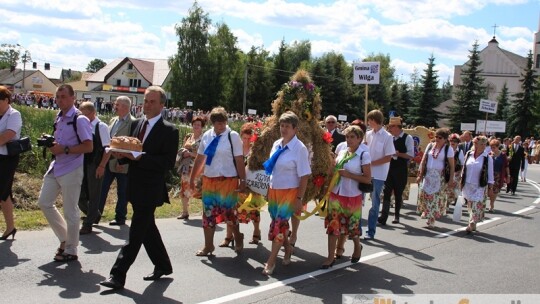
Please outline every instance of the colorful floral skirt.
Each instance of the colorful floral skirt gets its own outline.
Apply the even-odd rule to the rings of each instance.
[[[494,178],[493,193],[497,195],[504,186],[504,182],[501,178],[501,172],[494,172]]]
[[[258,223],[260,222],[260,208],[266,204],[266,201],[263,196],[257,193],[252,193],[251,199],[249,203],[247,204],[248,210],[238,208],[237,215],[239,223],[247,224],[251,221]],[[248,196],[248,194],[240,193],[239,195],[240,203],[238,204],[243,206],[243,204]]]
[[[190,187],[190,176],[188,175],[181,175],[180,187],[180,191],[179,194],[180,198],[195,198],[200,199],[202,196],[201,191],[202,193],[202,180],[199,176],[195,180],[195,188],[197,188],[193,191]]]
[[[446,191],[447,206],[454,203],[461,192],[460,188],[461,178],[461,172],[458,172],[454,174],[454,187],[451,188],[447,186]]]
[[[211,178],[203,176],[202,194],[203,212],[203,228],[214,228],[216,224],[224,222],[229,223],[234,225],[238,224],[236,207],[238,202],[238,191],[236,191],[238,186],[238,178],[234,177],[221,177]]]
[[[468,205],[469,219],[469,223],[477,223],[483,221],[486,203],[487,197],[487,187],[480,187],[477,185],[466,183],[463,188],[463,194],[465,199],[467,199]]]
[[[445,213],[446,207],[445,191],[446,185],[441,171],[430,169],[429,168],[420,187],[417,207],[417,211],[425,216],[429,224],[433,224],[435,220]]]
[[[268,209],[271,219],[270,228],[268,238],[272,242],[275,238],[277,242],[282,242],[286,235],[289,229],[289,220],[295,211],[294,205],[298,192],[298,188],[284,189],[274,189],[270,188],[268,191]]]
[[[359,236],[361,234],[360,227],[360,220],[362,216],[362,195],[354,197],[347,197],[331,193],[328,200],[328,212],[325,221],[326,234],[338,236],[341,235],[347,235],[351,237]]]

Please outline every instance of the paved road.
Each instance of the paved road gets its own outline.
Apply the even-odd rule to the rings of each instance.
[[[438,222],[438,228],[432,231],[424,228],[424,223],[415,213],[414,202],[406,202],[401,224],[377,228],[376,241],[364,242],[363,258],[359,264],[351,265],[349,261],[353,243],[347,243],[344,258],[332,268],[324,271],[318,269],[326,253],[326,239],[321,218],[312,217],[302,223],[300,236],[292,263],[289,267],[278,265],[274,276],[269,278],[260,274],[271,244],[265,240],[258,246],[246,244],[244,252],[237,256],[231,249],[219,247],[214,258],[196,257],[194,253],[203,243],[200,217],[185,223],[175,219],[158,220],[158,225],[172,260],[175,273],[159,281],[150,283],[141,279],[154,269],[143,249],[128,275],[125,291],[111,292],[97,284],[106,278],[120,247],[127,237],[128,227],[97,226],[94,234],[81,236],[80,261],[60,265],[51,260],[58,244],[51,230],[17,233],[17,240],[0,242],[0,283],[2,303],[101,303],[198,303],[202,302],[223,303],[227,302],[244,303],[341,303],[342,294],[386,293],[415,294],[427,293],[486,294],[540,294],[538,273],[540,273],[540,226],[539,222],[540,164],[529,167],[529,183],[519,182],[517,196],[502,194],[496,203],[496,213],[488,215],[486,221],[478,227],[479,232],[471,236],[465,235],[466,213],[460,223],[453,223],[450,215]],[[268,213],[262,213],[264,231],[269,226]],[[248,240],[253,227],[244,225],[242,229]],[[216,232],[216,244],[225,235],[222,227]],[[370,202],[364,208],[365,219]]]

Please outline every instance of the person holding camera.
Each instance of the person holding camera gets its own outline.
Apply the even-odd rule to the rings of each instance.
[[[19,162],[19,155],[8,155],[6,144],[8,141],[19,139],[22,125],[22,120],[20,112],[11,107],[11,98],[12,94],[5,86],[0,86],[0,203],[6,224],[6,230],[0,238],[0,240],[5,240],[11,236],[13,240],[17,231],[14,224],[12,196],[12,187],[15,171]]]
[[[73,89],[70,85],[62,84],[56,91],[56,102],[60,110],[55,120],[54,127],[54,141],[48,150],[53,154],[54,158],[45,174],[43,184],[39,196],[38,203],[54,233],[60,241],[60,245],[55,254],[54,260],[58,262],[66,262],[78,259],[77,250],[79,239],[79,231],[80,213],[78,204],[84,172],[83,166],[84,154],[93,151],[92,129],[89,119],[80,113],[74,106],[75,96]],[[62,193],[64,214],[65,218],[60,214],[55,204],[56,198],[60,192]]]

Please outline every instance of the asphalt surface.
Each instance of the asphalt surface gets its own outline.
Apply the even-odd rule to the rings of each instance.
[[[452,222],[451,214],[437,222],[437,229],[427,230],[424,223],[415,212],[416,199],[405,202],[401,223],[378,227],[375,241],[362,241],[364,246],[361,263],[353,265],[349,261],[353,248],[351,241],[346,244],[344,257],[328,270],[318,270],[326,255],[326,238],[322,219],[314,216],[302,222],[292,265],[282,266],[279,260],[273,277],[262,276],[261,271],[269,253],[270,243],[264,234],[268,230],[269,218],[267,211],[262,213],[263,242],[257,246],[248,244],[252,231],[252,224],[240,226],[246,237],[245,250],[238,256],[231,248],[217,248],[214,257],[195,257],[194,252],[202,247],[203,237],[200,216],[185,222],[174,219],[164,219],[157,222],[172,262],[175,273],[155,282],[142,281],[142,277],[153,271],[153,266],[142,248],[136,261],[128,273],[125,290],[111,291],[97,284],[106,279],[120,248],[127,238],[129,226],[115,227],[102,223],[94,228],[94,234],[81,236],[78,261],[62,264],[52,260],[58,241],[50,229],[39,231],[18,231],[15,241],[0,241],[0,298],[2,303],[167,303],[277,303],[341,303],[343,294],[393,293],[398,294],[540,294],[540,249],[539,203],[540,199],[540,165],[530,165],[527,183],[520,181],[516,196],[501,194],[495,205],[496,212],[488,215],[476,233],[467,236],[463,230],[468,219],[465,209],[460,223]],[[216,230],[216,247],[224,236],[224,225]],[[371,203],[367,201],[362,213],[365,220]],[[416,187],[412,186],[411,198],[415,198]]]

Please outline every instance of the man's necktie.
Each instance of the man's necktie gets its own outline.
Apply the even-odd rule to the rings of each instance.
[[[288,149],[287,145],[283,148],[282,149],[280,144],[278,147],[278,148],[267,161],[264,162],[263,165],[265,169],[266,174],[271,175],[278,158],[284,151]]]
[[[216,152],[217,146],[218,145],[221,134],[215,137],[205,150],[204,153],[207,156],[206,161],[206,165],[211,165],[213,158]]]
[[[138,138],[142,143],[146,132],[146,131],[148,123],[148,120],[145,120],[144,124],[143,122],[143,126],[140,131],[138,135]]]

